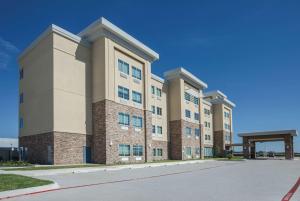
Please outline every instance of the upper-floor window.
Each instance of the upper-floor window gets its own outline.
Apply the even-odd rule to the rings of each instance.
[[[199,128],[195,128],[195,135],[196,137],[200,137],[200,129]]]
[[[129,100],[129,89],[128,89],[124,87],[118,86],[118,97],[128,100]]]
[[[24,99],[23,93],[21,93],[19,99],[20,104],[23,103]]]
[[[142,97],[141,93],[134,91],[132,91],[132,99],[133,101],[138,103],[142,103]]]
[[[205,122],[205,127],[206,127],[210,128],[211,124],[210,126],[210,122]]]
[[[191,114],[190,110],[187,110],[186,108],[185,113],[185,117],[190,118],[191,118]]]
[[[210,115],[210,110],[209,110],[205,108],[204,111],[204,112],[206,115]]]
[[[156,126],[154,125],[152,125],[152,133],[155,134],[156,132]]]
[[[137,128],[142,128],[142,123],[143,125],[142,121],[143,123],[143,118],[142,117],[134,116],[133,115],[132,120],[133,126]]]
[[[130,156],[130,145],[124,144],[119,144],[119,156]]]
[[[225,123],[224,125],[225,129],[230,130],[231,130],[231,126],[229,124]]]
[[[199,113],[194,112],[196,113],[194,113],[194,118],[195,120],[199,120],[200,118],[200,117]]]
[[[191,95],[189,93],[185,92],[184,97],[185,95],[185,100],[190,101],[191,99]]]
[[[160,97],[162,96],[162,90],[160,88],[156,88],[156,95]]]
[[[120,72],[121,70],[121,72],[126,74],[129,75],[129,64],[119,59],[118,60],[118,68]]]
[[[152,114],[155,114],[155,106],[152,105],[151,107],[152,109]]]
[[[125,126],[129,126],[130,122],[130,118],[129,114],[124,113],[120,112],[119,115],[119,124]]]
[[[195,97],[194,98],[194,104],[199,105],[199,98]]]
[[[19,121],[19,127],[20,129],[24,128],[24,123],[23,118],[20,118]]]
[[[185,129],[185,133],[187,136],[191,136],[192,132],[192,129],[190,127],[186,127]]]
[[[157,126],[157,132],[158,134],[162,134],[162,126]]]
[[[160,115],[161,117],[162,113],[162,108],[158,107],[157,108],[157,115]]]
[[[20,69],[19,74],[19,79],[22,80],[24,75],[24,73],[23,69],[24,68]]]
[[[155,94],[155,86],[152,85],[151,88],[151,92],[154,96]]]
[[[141,145],[133,145],[133,156],[143,156],[143,146]]]
[[[132,76],[137,79],[141,80],[142,76],[141,71],[139,68],[132,66]]]
[[[224,117],[226,118],[230,118],[230,113],[228,112],[224,112]]]

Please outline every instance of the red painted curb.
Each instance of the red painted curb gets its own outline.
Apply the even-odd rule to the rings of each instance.
[[[287,194],[283,197],[281,201],[290,201],[290,200],[294,194],[297,190],[300,185],[300,176],[297,181]]]

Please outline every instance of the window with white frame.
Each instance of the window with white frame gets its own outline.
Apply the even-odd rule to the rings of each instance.
[[[160,115],[161,117],[162,113],[162,108],[158,107],[157,108],[157,115]]]
[[[142,123],[143,125],[142,121],[143,123],[143,118],[138,116],[133,116],[132,119],[133,126],[137,128],[142,128]]]
[[[137,103],[142,103],[142,97],[141,93],[134,91],[132,91],[132,100]]]
[[[184,96],[186,101],[190,101],[191,99],[191,95],[187,92],[185,92]]]
[[[194,119],[198,121],[200,118],[200,117],[199,113],[196,113],[195,111],[194,115]]]
[[[129,100],[129,89],[126,88],[121,86],[118,86],[118,97],[123,98],[121,99]]]
[[[187,156],[191,156],[192,155],[192,151],[191,147],[186,147],[185,149],[185,153]]]
[[[120,59],[118,59],[118,67],[119,71],[128,75],[129,75],[129,64],[125,62]]]
[[[139,68],[132,66],[132,77],[136,78],[137,79],[141,80],[142,76],[141,70]]]
[[[195,148],[195,153],[196,155],[200,155],[200,148],[198,147]]]
[[[155,86],[152,85],[151,88],[151,92],[154,96],[155,94]]]
[[[162,135],[162,126],[157,126],[157,133],[161,135]]]
[[[195,105],[199,105],[199,98],[195,97],[194,98],[194,103]]]
[[[130,145],[126,144],[119,144],[119,156],[124,156],[122,157],[126,156],[130,156]]]
[[[133,156],[143,156],[143,146],[141,145],[133,145]]]
[[[192,133],[192,129],[190,127],[186,127],[185,130],[185,132],[186,136],[190,137]]]
[[[155,114],[155,106],[152,105],[151,107],[152,109],[152,114]]]
[[[152,133],[155,134],[156,132],[156,126],[154,125],[152,125]]]
[[[195,135],[196,137],[200,137],[200,129],[199,128],[195,128]]]
[[[162,148],[153,148],[153,156],[162,156],[163,155],[163,151]]]
[[[120,112],[119,115],[119,124],[123,126],[129,126],[130,122],[130,118],[129,114]]]
[[[191,111],[186,109],[185,112],[185,117],[190,118],[191,118]]]
[[[162,95],[162,90],[160,88],[156,88],[156,95],[159,97],[163,96]]]

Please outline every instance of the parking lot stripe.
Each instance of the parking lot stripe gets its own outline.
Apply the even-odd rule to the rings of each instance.
[[[297,190],[300,185],[300,176],[297,181],[287,194],[285,195],[281,201],[290,201],[290,200],[294,194]]]

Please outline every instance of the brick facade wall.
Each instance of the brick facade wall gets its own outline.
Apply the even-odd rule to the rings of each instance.
[[[161,141],[153,140],[152,143],[151,150],[152,148],[151,155],[152,153],[152,158],[154,161],[161,160],[165,160],[169,159],[169,152],[168,154],[169,148],[169,143],[165,141]],[[161,156],[153,156],[153,149],[156,148],[161,148],[163,151],[163,155]]]
[[[214,149],[215,155],[220,157],[224,156],[225,144],[225,131],[221,130],[222,131],[214,131]]]
[[[20,137],[19,136],[20,146],[21,147],[27,148],[27,159],[30,163],[39,164],[76,164],[83,163],[83,151],[85,146],[90,146],[91,142],[91,135],[79,134],[74,133],[52,132],[47,133]]]
[[[201,156],[196,156],[195,150],[196,148],[200,148],[201,143],[200,138],[196,139],[194,131],[196,127],[197,128],[200,129],[200,125],[183,120],[177,120],[173,121],[170,121],[170,133],[171,159],[178,160],[185,160],[189,159],[198,158]],[[191,147],[192,153],[192,154],[191,158],[188,157],[184,152],[184,151],[186,147]],[[189,138],[185,133],[185,128],[189,126],[192,130],[192,134]]]

